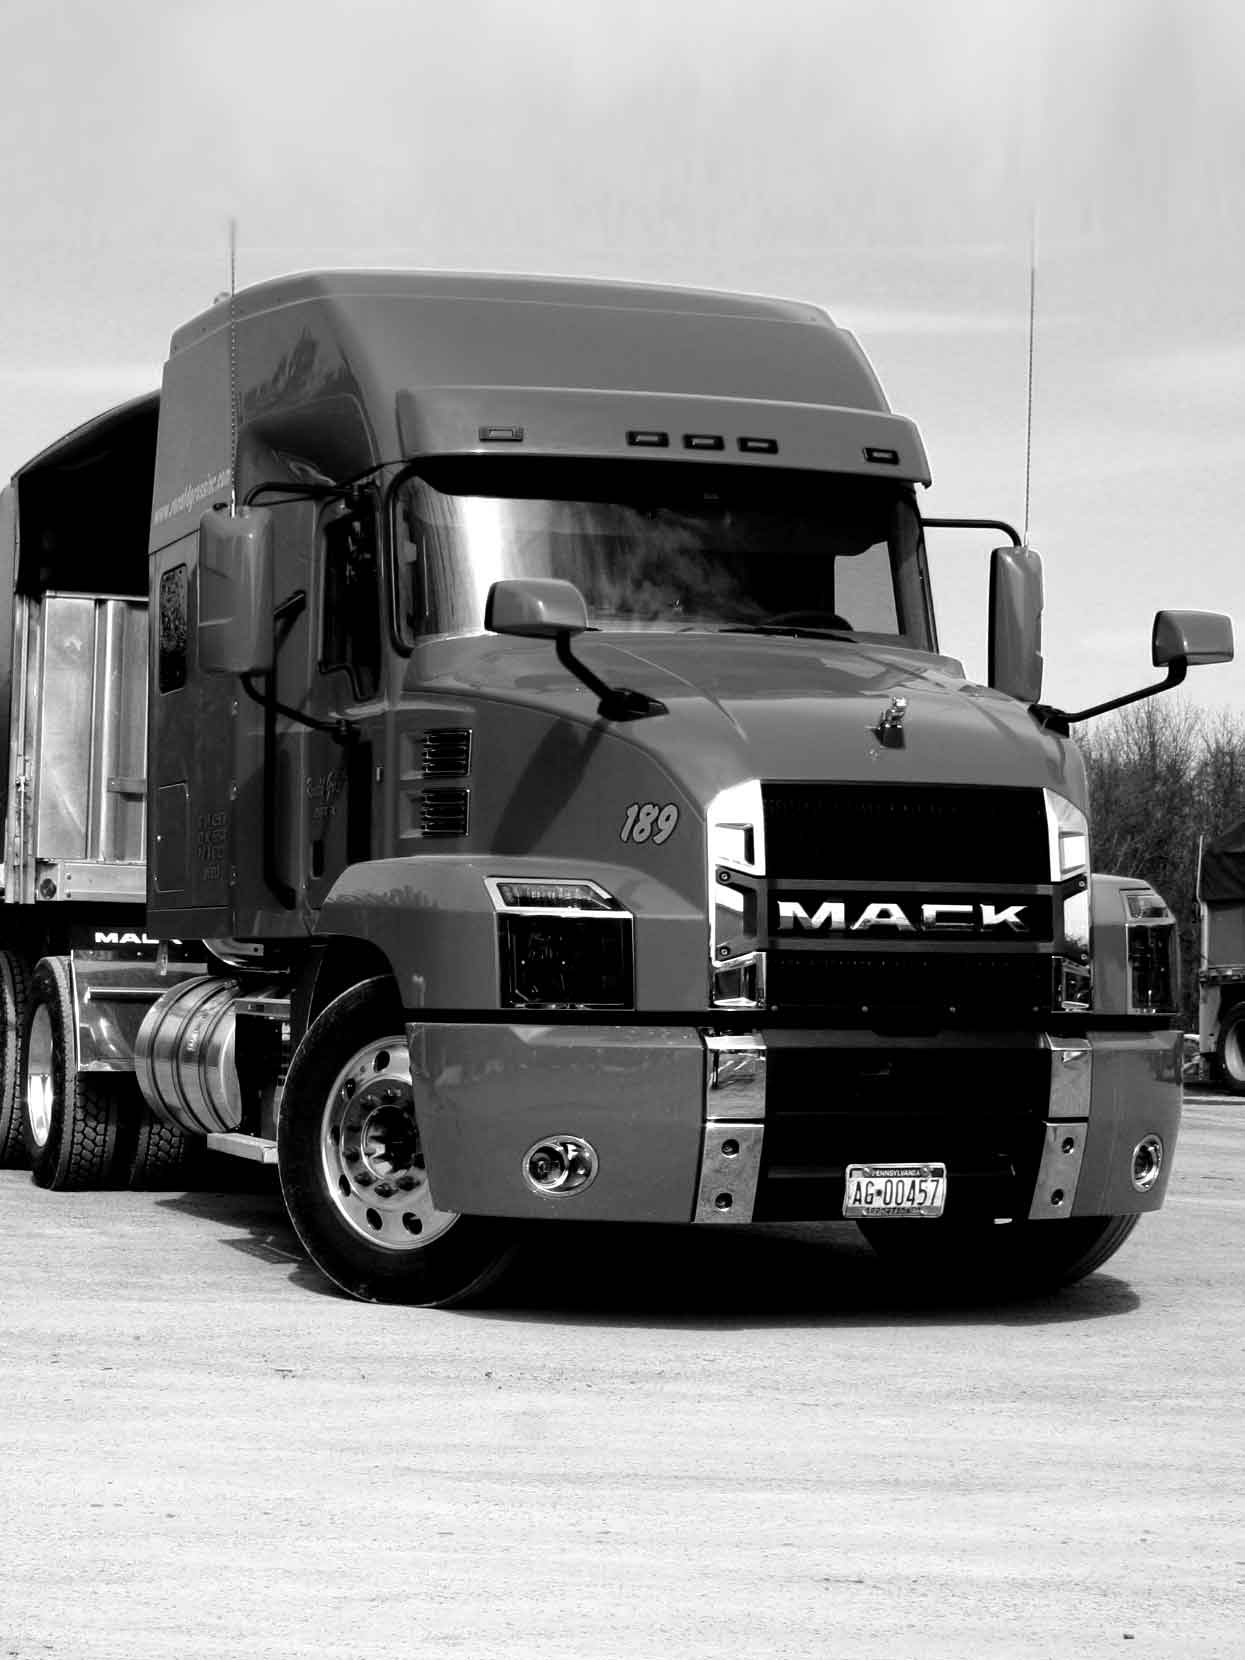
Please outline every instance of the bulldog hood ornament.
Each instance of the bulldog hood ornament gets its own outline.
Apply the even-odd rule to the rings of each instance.
[[[908,707],[907,699],[898,695],[891,697],[890,704],[881,715],[877,725],[871,729],[884,748],[901,748],[905,747],[904,722]]]

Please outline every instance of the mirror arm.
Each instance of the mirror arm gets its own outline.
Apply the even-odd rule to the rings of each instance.
[[[611,687],[572,654],[571,647],[572,636],[570,630],[561,630],[555,636],[555,648],[559,663],[598,696],[598,714],[607,720],[622,721],[666,714],[669,710],[665,704],[643,693],[627,688]]]
[[[1065,737],[1070,736],[1070,727],[1102,714],[1172,689],[1184,681],[1188,671],[1187,658],[1176,658],[1171,663],[1167,677],[1164,681],[1092,707],[1071,714],[1048,705],[1032,704],[1029,711],[1041,727]]]
[[[961,519],[955,518],[921,517],[922,527],[932,528],[998,530],[1007,536],[1014,547],[1020,548],[1024,545],[1020,536],[1012,525],[1005,521],[990,519]]]

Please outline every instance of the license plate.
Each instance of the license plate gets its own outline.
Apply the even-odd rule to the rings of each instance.
[[[935,1218],[941,1216],[945,1205],[947,1176],[945,1163],[924,1163],[920,1164],[851,1164],[847,1166],[843,1215],[847,1218]]]

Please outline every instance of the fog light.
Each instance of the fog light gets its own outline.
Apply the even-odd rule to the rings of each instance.
[[[1133,1150],[1131,1178],[1134,1188],[1141,1193],[1152,1189],[1158,1180],[1163,1165],[1163,1144],[1159,1136],[1149,1135],[1139,1142]]]
[[[574,1136],[558,1136],[544,1139],[528,1150],[523,1159],[524,1179],[532,1190],[544,1196],[565,1196],[584,1190],[594,1180],[598,1167],[597,1153],[588,1142]]]

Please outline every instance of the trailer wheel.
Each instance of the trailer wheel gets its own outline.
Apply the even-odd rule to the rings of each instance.
[[[16,952],[0,950],[0,1168],[15,1168],[25,1165],[21,1107],[22,1087],[21,1038],[29,995],[30,972],[27,960]]]
[[[75,1018],[67,959],[53,956],[39,961],[33,979],[23,1038],[25,1089],[22,1111],[23,1135],[36,1185],[51,1189],[92,1188],[107,1185],[115,1162],[120,1127],[134,1087],[132,1077],[82,1073],[77,1069]]]
[[[1139,1213],[1110,1217],[1075,1217],[1059,1221],[1018,1221],[998,1226],[992,1219],[971,1223],[884,1221],[858,1224],[873,1249],[889,1265],[926,1284],[936,1280],[940,1288],[953,1292],[991,1293],[999,1296],[1032,1294],[1071,1285],[1098,1269],[1123,1245],[1139,1221]]]
[[[1215,1066],[1219,1081],[1228,1092],[1245,1095],[1245,1001],[1232,1006],[1220,1020],[1215,1055]]]
[[[410,1065],[401,1006],[392,981],[378,977],[341,994],[315,1019],[292,1058],[283,1093],[278,1130],[278,1168],[285,1202],[295,1230],[313,1262],[339,1287],[360,1300],[448,1307],[483,1291],[502,1271],[513,1253],[513,1229],[502,1222],[437,1210],[432,1203],[414,1112]]]

